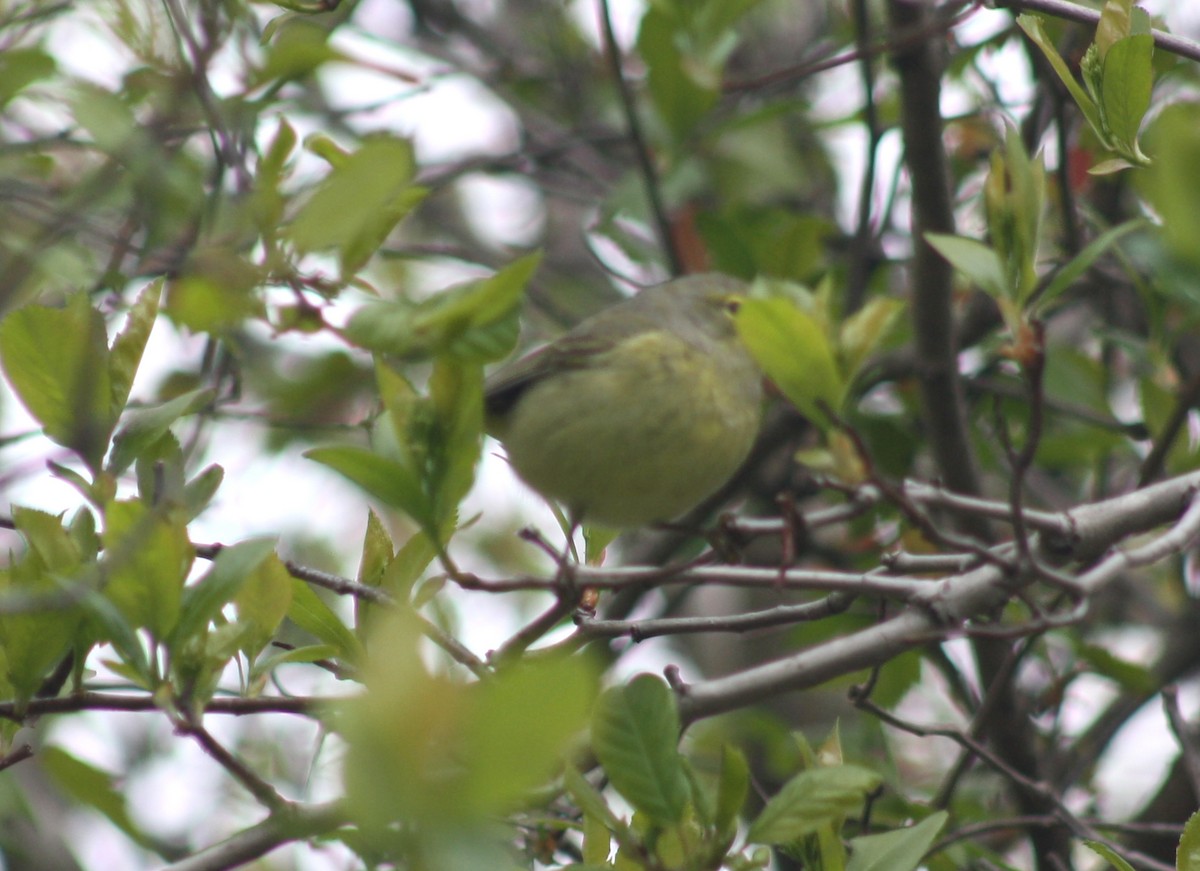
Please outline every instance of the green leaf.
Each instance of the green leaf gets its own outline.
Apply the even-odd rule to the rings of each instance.
[[[1117,42],[1130,35],[1132,24],[1132,0],[1108,0],[1104,4],[1096,29],[1093,43],[1102,58],[1106,58],[1108,52]]]
[[[1096,104],[1075,79],[1066,63],[1044,30],[1041,17],[1028,14],[1020,14],[1017,19],[1018,24],[1026,34],[1041,50],[1079,107],[1091,127],[1102,140],[1106,139],[1099,109]]]
[[[111,414],[115,420],[124,411],[135,375],[139,367],[144,350],[157,316],[159,303],[164,281],[159,279],[146,286],[139,294],[128,314],[124,328],[114,339],[109,357],[109,369],[112,399]]]
[[[770,800],[750,827],[746,837],[749,842],[767,844],[786,844],[815,831],[821,826],[840,819],[856,811],[861,805],[866,794],[878,786],[882,777],[871,770],[851,765],[808,769],[795,776]]]
[[[1115,141],[1118,153],[1140,165],[1149,162],[1138,146],[1138,133],[1143,119],[1150,104],[1153,81],[1152,63],[1154,44],[1151,34],[1126,37],[1116,42],[1107,53],[1104,63],[1101,98],[1102,113],[1106,124]]]
[[[925,237],[927,242],[956,269],[982,290],[997,299],[1009,298],[1016,292],[1009,283],[1003,264],[994,249],[978,240],[945,234],[927,233]]]
[[[741,303],[736,316],[736,324],[739,335],[762,370],[797,408],[819,427],[827,423],[827,411],[840,412],[844,394],[844,384],[838,371],[828,339],[815,318],[784,298],[746,299]]]
[[[1105,859],[1118,871],[1136,871],[1136,869],[1113,849],[1107,845],[1097,841],[1091,840],[1084,840],[1083,843],[1093,852]]]
[[[39,751],[38,756],[42,769],[48,773],[61,791],[79,803],[98,811],[123,833],[144,849],[154,852],[158,852],[158,846],[151,837],[139,829],[129,815],[124,793],[116,784],[114,776],[82,760],[55,746],[46,746]]]
[[[592,722],[592,738],[593,748],[612,784],[635,808],[656,823],[664,825],[680,822],[687,806],[689,787],[677,748],[680,732],[680,724],[673,694],[663,681],[651,675],[640,675],[625,686],[608,689],[598,700]]]
[[[717,803],[714,820],[717,832],[723,835],[731,833],[735,830],[741,810],[748,794],[750,782],[750,773],[749,766],[743,754],[734,746],[726,745],[722,747],[721,769],[718,782]]]
[[[198,412],[209,406],[216,395],[212,388],[202,388],[185,393],[159,405],[131,411],[115,435],[107,469],[113,475],[120,475],[136,460],[141,453],[159,440],[179,418]]]
[[[212,464],[204,469],[201,473],[187,483],[184,489],[184,506],[187,522],[193,520],[208,506],[223,480],[224,472],[222,467],[216,464]]]
[[[263,85],[275,81],[288,81],[309,75],[324,63],[344,59],[343,55],[328,44],[329,30],[301,17],[292,17],[274,33],[265,63],[255,76],[255,85]]]
[[[365,140],[359,149],[334,168],[299,212],[286,232],[301,253],[338,249],[343,279],[349,277],[364,265],[383,242],[394,227],[427,194],[424,189],[411,186],[416,164],[411,143],[396,137],[377,135]]]
[[[76,294],[64,308],[29,306],[10,313],[0,326],[0,362],[18,397],[52,440],[75,451],[94,473],[99,470],[114,421],[105,328],[102,316],[90,306],[86,295]]]
[[[312,449],[304,453],[305,457],[327,466],[347,478],[387,506],[403,511],[428,530],[436,527],[434,510],[424,490],[422,482],[415,471],[403,464],[362,447],[354,446],[336,446]]]
[[[1038,312],[1044,312],[1051,302],[1070,286],[1094,264],[1096,260],[1111,248],[1122,238],[1135,231],[1147,229],[1149,225],[1145,219],[1135,218],[1108,230],[1092,241],[1070,261],[1059,269],[1036,300],[1036,308]]]
[[[31,84],[39,80],[48,78],[56,72],[56,61],[40,48],[23,48],[10,45],[0,55],[0,108],[6,106],[10,101]]]
[[[1148,128],[1146,138],[1155,157],[1153,164],[1134,178],[1161,218],[1160,228],[1173,254],[1194,268],[1200,263],[1200,248],[1196,241],[1200,236],[1200,197],[1195,195],[1200,186],[1200,104],[1180,102],[1165,107]]]
[[[148,629],[156,639],[164,640],[169,637],[179,618],[184,584],[194,558],[194,552],[183,523],[138,501],[130,500],[110,503],[105,516],[106,526],[103,536],[107,577],[105,593],[134,627]]]
[[[720,84],[720,69],[712,69],[696,56],[685,56],[679,49],[679,22],[659,5],[652,4],[642,19],[637,40],[637,49],[647,66],[647,83],[656,108],[677,140],[682,140],[691,132],[698,122],[718,101]]]
[[[880,297],[875,297],[867,302],[864,306],[845,320],[841,325],[839,347],[844,364],[844,370],[848,379],[853,379],[867,359],[878,352],[881,344],[896,324],[904,308],[904,303],[898,300]]]
[[[359,640],[354,634],[306,582],[293,578],[291,600],[287,615],[290,620],[302,629],[336,650],[338,657],[356,662],[361,656],[362,649]]]
[[[483,429],[483,369],[477,364],[460,364],[445,360],[437,360],[428,385],[438,424],[431,489],[434,515],[440,524],[454,517],[459,503],[474,483],[474,471],[481,452]]]
[[[540,263],[540,254],[535,253],[515,260],[489,278],[448,288],[416,305],[405,300],[370,302],[354,313],[341,334],[349,341],[365,349],[409,360],[445,355],[467,362],[484,363],[500,359],[511,351],[519,334],[518,311],[525,288]]]
[[[1176,868],[1180,871],[1200,871],[1200,810],[1190,816],[1186,823],[1177,849],[1176,860]]]
[[[462,802],[482,813],[511,811],[526,792],[548,781],[561,764],[561,756],[587,724],[587,716],[595,697],[596,675],[584,658],[553,656],[518,663],[475,685],[460,725],[463,735],[460,758],[467,770],[462,785]]]
[[[274,553],[274,539],[255,539],[222,548],[213,560],[212,567],[196,582],[187,587],[182,597],[180,618],[170,639],[171,648],[177,650],[190,640],[205,631],[226,604],[233,600],[252,573]]]
[[[252,659],[265,647],[275,633],[290,609],[293,589],[292,578],[285,565],[272,550],[263,561],[259,562],[248,574],[234,598],[238,621],[251,627],[241,649]]]
[[[947,811],[939,811],[912,826],[884,833],[854,838],[850,840],[851,856],[846,871],[914,871],[944,826],[948,818]]]

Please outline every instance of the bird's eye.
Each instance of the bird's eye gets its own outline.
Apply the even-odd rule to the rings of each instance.
[[[735,314],[740,307],[742,300],[741,296],[731,296],[723,299],[722,302],[724,309],[731,314]]]

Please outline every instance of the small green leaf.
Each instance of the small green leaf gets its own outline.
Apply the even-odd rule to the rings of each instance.
[[[884,833],[854,838],[850,840],[851,856],[846,871],[914,871],[944,826],[948,818],[947,811],[940,811],[912,826]]]
[[[1083,843],[1093,852],[1105,859],[1118,871],[1136,871],[1136,869],[1113,849],[1107,845],[1097,841],[1089,840],[1084,840]]]
[[[839,414],[844,396],[844,384],[838,371],[828,339],[816,319],[785,298],[745,299],[737,310],[736,323],[739,335],[763,371],[795,406],[819,427],[827,423],[827,410]]]
[[[674,698],[665,683],[652,675],[640,675],[625,686],[608,689],[598,700],[592,722],[593,748],[612,784],[635,808],[656,823],[664,825],[680,822],[687,806],[689,787],[677,748],[680,732],[680,724]]]
[[[839,347],[844,363],[844,370],[848,379],[853,379],[867,359],[880,350],[880,345],[892,330],[904,308],[904,304],[899,300],[877,297],[870,300],[859,310],[846,319],[841,325]]]
[[[714,823],[719,834],[727,834],[735,830],[741,810],[748,794],[750,782],[750,773],[749,766],[743,754],[734,746],[726,745],[722,749],[722,754],[717,796],[717,804]]]
[[[117,335],[112,344],[109,363],[112,398],[112,415],[115,420],[123,412],[148,339],[156,319],[164,281],[160,279],[150,284],[140,292],[129,312],[124,329]]]
[[[943,234],[927,233],[925,237],[927,242],[956,269],[982,290],[994,298],[1001,299],[1012,296],[1015,289],[1009,284],[1004,267],[997,253],[989,246],[977,240],[964,237]]]
[[[208,506],[223,480],[224,472],[222,467],[216,464],[212,464],[186,484],[184,491],[184,506],[187,522],[193,520]]]
[[[835,767],[808,769],[795,776],[770,800],[750,827],[746,837],[749,842],[767,844],[785,844],[816,831],[821,826],[840,819],[856,811],[861,805],[866,794],[878,786],[882,779],[876,772],[853,765],[843,765]]]
[[[292,596],[287,616],[293,623],[319,640],[333,647],[341,658],[356,662],[361,656],[361,644],[354,634],[308,584],[298,579],[292,578]]]
[[[1177,871],[1200,871],[1200,810],[1191,815],[1185,825],[1177,850],[1176,865]]]

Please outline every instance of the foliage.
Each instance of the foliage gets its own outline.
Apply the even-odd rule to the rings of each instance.
[[[8,557],[0,569],[0,774],[12,824],[0,828],[4,866],[92,867],[95,844],[124,844],[129,864],[182,868],[287,867],[714,869],[1194,868],[1200,762],[1173,688],[1200,663],[1196,574],[1200,299],[1200,49],[1127,0],[1108,0],[1100,11],[1037,2],[792,4],[776,0],[666,0],[629,4],[179,0],[0,3],[0,332]],[[736,329],[774,388],[758,449],[729,486],[679,525],[619,536],[588,528],[582,565],[551,531],[514,534],[527,518],[495,498],[482,398],[485,369],[533,337],[550,336],[631,286],[707,269],[749,280]],[[1132,790],[1104,779],[1128,729],[1178,757],[1156,798],[1112,811]],[[162,770],[187,787],[188,819],[172,822]],[[64,813],[83,835],[66,846],[37,837]],[[1134,714],[1161,698],[1170,726],[1134,726]],[[359,545],[337,524],[354,515]]]

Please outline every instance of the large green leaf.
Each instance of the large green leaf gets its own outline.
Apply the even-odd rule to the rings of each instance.
[[[603,693],[597,702],[592,722],[592,746],[612,784],[631,805],[655,823],[665,825],[680,822],[688,804],[689,786],[677,746],[680,734],[680,723],[675,702],[670,690],[662,680],[650,675],[639,675],[627,685],[612,688]]]
[[[359,149],[338,163],[299,212],[286,232],[299,250],[304,252],[337,249],[344,278],[352,275],[372,256],[394,227],[425,195],[425,190],[411,185],[416,165],[411,143],[395,137],[378,135],[365,140]]]
[[[792,842],[856,811],[861,805],[865,795],[879,785],[882,777],[871,770],[852,765],[807,769],[795,776],[768,802],[747,833],[747,840],[752,843],[783,844]]]
[[[156,510],[139,501],[130,500],[111,503],[106,510],[103,539],[107,577],[105,592],[133,627],[148,629],[156,639],[166,640],[179,619],[184,584],[194,558],[194,550],[188,538],[186,526],[167,512]]]
[[[851,855],[846,871],[914,871],[948,820],[948,812],[940,811],[912,826],[880,834],[856,837],[850,841]]]
[[[736,316],[737,330],[742,340],[765,374],[797,408],[820,427],[828,422],[828,412],[839,413],[844,396],[844,384],[838,370],[828,338],[816,319],[787,299],[777,298],[743,300]]]
[[[114,423],[108,352],[104,320],[90,305],[86,295],[77,294],[62,308],[27,306],[8,315],[0,326],[0,361],[11,384],[24,405],[52,440],[75,451],[93,471],[98,471]]]

